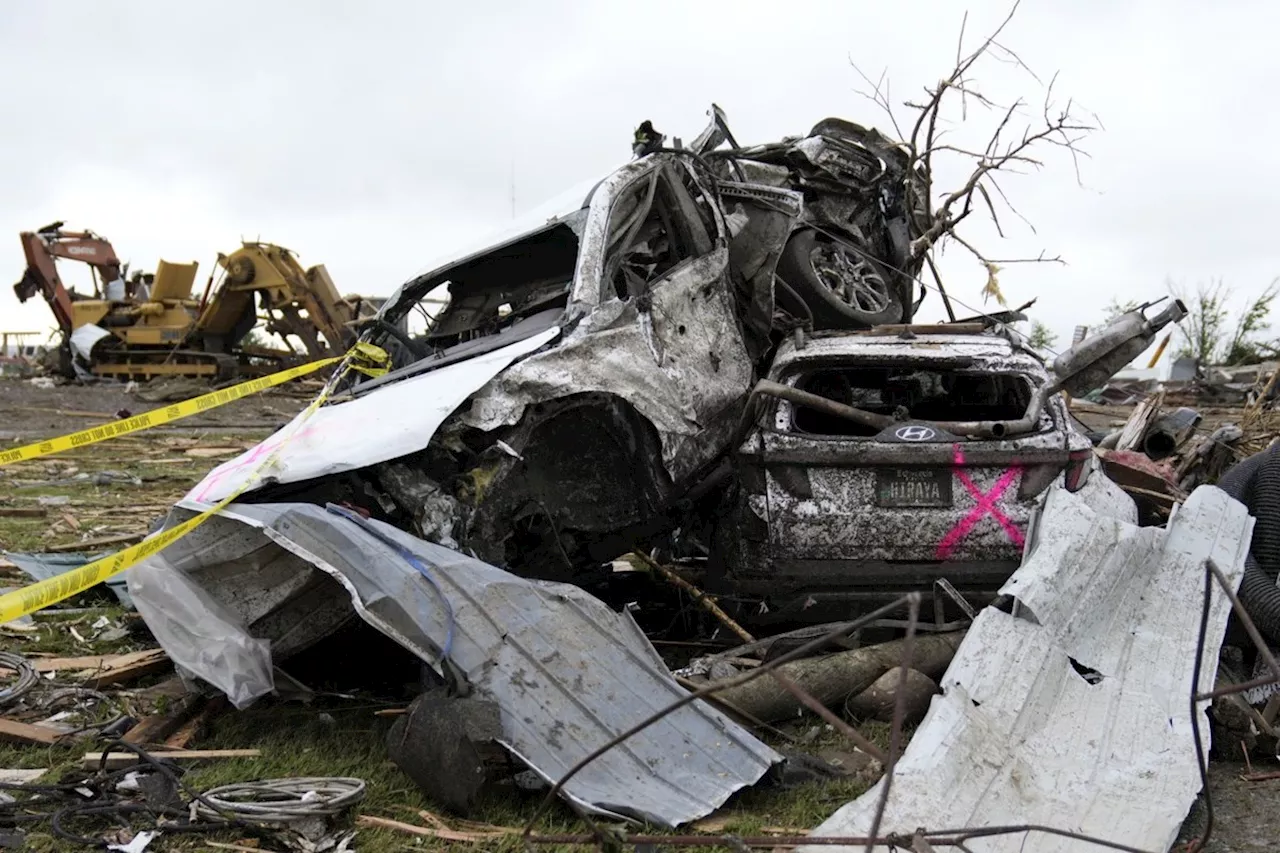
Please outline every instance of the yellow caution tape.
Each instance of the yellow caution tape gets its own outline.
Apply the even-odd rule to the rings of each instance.
[[[271,466],[301,426],[325,401],[347,370],[354,370],[375,376],[386,373],[387,354],[378,347],[360,343],[343,357],[325,359],[245,383],[226,390],[237,391],[247,386],[257,385],[256,391],[240,393],[236,399],[288,380],[277,378],[287,374],[291,378],[311,372],[327,364],[344,361],[342,366],[295,422],[294,428],[253,472],[243,485],[210,509],[169,529],[165,530],[115,554],[93,561],[75,569],[0,596],[0,625],[42,609],[86,590],[163,550],[207,521],[256,484],[260,473]],[[222,393],[217,392],[189,400],[173,408],[179,408]],[[67,446],[81,446],[121,434],[115,433],[111,436],[96,437]],[[215,407],[206,405],[178,417]],[[161,421],[152,421],[151,426],[178,418],[168,417]],[[61,441],[83,434],[77,433],[53,441]],[[228,399],[213,405],[223,405]]]
[[[346,356],[322,359],[229,387],[139,415],[6,451],[0,451],[0,466],[54,454],[158,426],[211,410],[311,373],[347,358],[353,359],[348,367],[375,377],[385,373],[386,352],[375,346],[359,342]]]

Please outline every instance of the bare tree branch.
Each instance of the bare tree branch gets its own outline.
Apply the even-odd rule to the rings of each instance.
[[[1006,16],[975,49],[965,50],[969,14],[963,15],[952,69],[933,86],[924,88],[924,96],[895,104],[890,94],[890,83],[886,72],[873,79],[850,61],[866,88],[858,92],[886,113],[908,156],[906,191],[919,213],[908,226],[908,269],[919,270],[927,260],[940,287],[941,282],[930,254],[955,240],[983,266],[988,278],[983,293],[1003,303],[997,278],[1001,265],[1025,263],[1066,263],[1041,251],[1037,257],[992,259],[956,231],[976,210],[984,211],[1000,239],[1008,237],[1002,215],[1005,209],[1036,233],[1033,224],[1012,202],[997,177],[1032,173],[1044,168],[1044,151],[1063,150],[1070,156],[1078,185],[1083,183],[1079,160],[1089,155],[1080,147],[1087,137],[1102,126],[1096,115],[1080,118],[1070,98],[1062,105],[1055,103],[1056,73],[1045,83],[1016,52],[1000,40],[1020,6],[1020,0],[1013,0]],[[985,57],[1023,72],[1043,90],[1043,102],[1038,111],[1020,96],[1007,105],[981,91],[974,76],[975,66]],[[989,112],[996,122],[984,144],[950,143],[951,133],[959,125],[946,117],[954,103],[961,126],[971,127],[970,119]],[[954,190],[938,191],[933,182],[939,165],[945,158],[947,173],[959,162],[968,175]],[[900,121],[898,112],[902,108],[915,115],[908,121]]]

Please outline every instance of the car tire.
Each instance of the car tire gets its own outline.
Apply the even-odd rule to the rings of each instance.
[[[873,260],[849,242],[834,239],[812,230],[795,233],[785,248],[777,266],[777,274],[784,286],[778,288],[778,299],[786,309],[798,297],[807,309],[797,313],[811,315],[814,329],[838,329],[861,328],[901,322],[903,311],[900,289]]]

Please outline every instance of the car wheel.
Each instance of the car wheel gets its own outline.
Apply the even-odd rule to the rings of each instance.
[[[785,308],[788,300],[787,287],[803,302],[812,316],[814,329],[858,328],[900,322],[903,314],[901,294],[873,261],[851,244],[829,238],[807,229],[794,235],[785,248],[777,266],[777,274],[787,288],[779,288],[779,296]]]

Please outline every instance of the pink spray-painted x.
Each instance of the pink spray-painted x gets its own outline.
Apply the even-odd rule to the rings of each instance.
[[[956,444],[954,458],[956,476],[976,501],[974,509],[951,529],[940,542],[936,554],[936,559],[943,560],[948,559],[959,544],[985,516],[990,515],[1004,530],[1012,542],[1021,548],[1024,544],[1025,538],[1021,530],[996,506],[996,502],[1017,478],[1020,472],[1020,466],[1015,465],[1003,472],[990,491],[985,493],[969,478],[963,467],[965,461],[963,451],[960,446]]]

